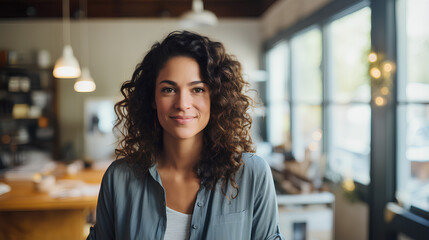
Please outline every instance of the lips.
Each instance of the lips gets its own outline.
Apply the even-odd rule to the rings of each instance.
[[[190,122],[197,117],[191,116],[171,116],[170,118],[175,121],[179,124],[186,124]]]

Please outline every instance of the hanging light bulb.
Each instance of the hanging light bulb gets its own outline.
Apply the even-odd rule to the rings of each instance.
[[[82,11],[82,16],[80,17],[86,18],[84,22],[81,18],[80,21],[81,30],[83,30],[81,35],[84,48],[83,51],[84,66],[89,66],[89,41],[88,32],[87,5],[87,1],[85,0],[80,0],[79,3],[80,8]],[[95,91],[96,87],[96,85],[93,79],[90,74],[89,68],[88,67],[84,67],[83,66],[81,78],[77,79],[74,85],[74,90],[77,92],[91,92]]]
[[[63,3],[63,37],[64,45],[63,54],[56,62],[54,67],[53,74],[56,78],[77,78],[80,76],[81,72],[77,59],[74,57],[72,48],[70,44],[71,40],[70,39],[70,27],[69,4],[69,0],[63,0],[62,5]]]
[[[65,45],[63,49],[63,55],[56,61],[55,66],[53,72],[54,77],[59,78],[76,78],[80,76],[81,75],[81,71],[77,59],[74,57],[72,47],[69,45]]]
[[[181,27],[186,28],[191,28],[209,26],[214,26],[218,23],[218,19],[214,13],[210,11],[204,9],[202,0],[193,0],[192,5],[192,11],[189,11],[183,14],[181,18],[180,25]]]
[[[77,92],[91,92],[95,91],[96,87],[95,83],[92,77],[91,76],[88,68],[84,67],[82,70],[82,74],[80,78],[78,79],[77,80],[74,85],[74,90]]]

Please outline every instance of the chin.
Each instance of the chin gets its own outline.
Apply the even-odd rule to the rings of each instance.
[[[196,137],[200,134],[202,134],[202,131],[174,131],[176,132],[169,133],[169,135],[176,139],[183,140],[190,139]]]

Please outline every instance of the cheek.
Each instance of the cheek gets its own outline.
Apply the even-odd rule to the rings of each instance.
[[[205,99],[199,102],[199,107],[201,111],[202,112],[207,115],[208,115],[209,118],[210,114],[210,98],[206,98],[208,99]]]
[[[165,113],[169,109],[171,104],[170,103],[168,100],[169,99],[161,98],[157,98],[156,96],[154,103],[154,105],[159,115],[160,114]]]

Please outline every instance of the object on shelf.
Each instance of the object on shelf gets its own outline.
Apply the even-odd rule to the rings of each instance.
[[[25,144],[29,142],[30,140],[30,136],[28,130],[25,128],[21,128],[19,129],[18,130],[16,136],[16,142],[19,144]]]
[[[24,76],[19,79],[19,83],[20,91],[25,92],[29,92],[29,91],[31,88],[31,82],[29,77]]]
[[[47,140],[51,139],[54,135],[54,129],[52,128],[39,128],[37,129],[36,130],[36,137],[41,140]]]
[[[30,106],[28,113],[28,117],[31,118],[37,118],[41,116],[42,114],[42,109],[40,107],[36,106]]]
[[[19,92],[20,90],[20,77],[16,76],[14,76],[9,78],[8,87],[9,92]]]
[[[40,117],[38,120],[38,124],[39,128],[47,128],[49,125],[49,119],[46,117]]]
[[[48,102],[48,94],[44,91],[33,91],[31,94],[31,98],[33,105],[38,107],[42,109],[45,108]]]
[[[0,50],[0,67],[4,67],[7,66],[8,62],[8,51],[6,50]]]
[[[29,110],[29,106],[26,104],[15,104],[13,107],[12,114],[13,118],[18,119],[27,118]]]
[[[34,66],[35,64],[35,54],[32,52],[25,51],[21,52],[15,51],[8,51],[8,65],[11,66]]]
[[[51,57],[49,51],[42,49],[37,52],[37,65],[41,68],[45,68],[45,69],[51,66]]]

